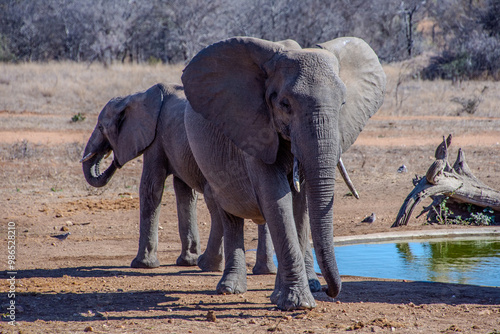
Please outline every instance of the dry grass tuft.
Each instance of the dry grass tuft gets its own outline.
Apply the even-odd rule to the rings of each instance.
[[[99,64],[86,65],[82,63],[60,62],[44,63],[0,64],[0,111],[5,110],[12,112],[31,112],[39,114],[63,114],[71,116],[79,113],[84,114],[98,114],[107,101],[116,96],[128,95],[135,92],[144,90],[159,82],[170,83],[180,83],[180,77],[183,65],[126,65],[120,64],[112,65],[106,68]]]
[[[384,103],[377,115],[408,116],[438,115],[443,116],[454,116],[474,113],[474,117],[499,117],[500,113],[500,81],[466,81],[453,83],[445,80],[424,81],[419,78],[418,74],[419,70],[425,63],[420,58],[410,61],[385,65],[384,69],[387,75],[387,87]],[[478,101],[481,103],[474,103],[474,112],[455,101]]]

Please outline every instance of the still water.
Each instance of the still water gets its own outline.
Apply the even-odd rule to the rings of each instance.
[[[401,279],[467,284],[490,286],[500,286],[500,238],[484,239],[462,240],[452,239],[433,241],[391,243],[359,244],[335,247],[336,256],[339,269],[341,275],[348,275],[380,278]],[[315,268],[318,273],[320,272],[319,266],[315,262]]]

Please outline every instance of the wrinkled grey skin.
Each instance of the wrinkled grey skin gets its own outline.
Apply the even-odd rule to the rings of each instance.
[[[97,124],[87,144],[82,161],[83,172],[88,183],[95,187],[105,186],[111,179],[115,171],[129,161],[143,154],[144,158],[143,169],[140,187],[140,233],[138,254],[130,266],[138,268],[154,268],[160,265],[157,257],[158,239],[158,220],[165,179],[173,173],[178,215],[178,225],[182,246],[181,254],[176,261],[177,265],[189,266],[198,264],[203,271],[221,271],[223,256],[221,245],[223,233],[217,206],[210,195],[210,190],[194,159],[187,140],[184,124],[184,111],[187,103],[182,86],[158,84],[143,92],[109,101],[100,113]],[[206,251],[201,256],[196,213],[197,192],[204,193],[205,200],[210,211],[212,222],[211,231]],[[272,247],[266,247],[267,226],[263,225],[259,229],[259,234],[263,236],[259,244],[258,261],[253,271],[258,274],[273,273],[277,270],[272,262]],[[106,171],[100,174],[99,167],[102,159],[113,150],[115,160]]]
[[[182,78],[189,104],[186,109],[185,122],[189,143],[199,167],[210,185],[214,198],[222,210],[221,217],[224,228],[225,269],[217,288],[218,293],[237,293],[246,291],[246,273],[244,269],[243,218],[251,219],[257,223],[267,222],[279,263],[275,289],[270,299],[281,309],[289,310],[315,307],[315,301],[309,289],[303,255],[294,221],[307,210],[296,210],[289,178],[294,159],[298,160],[305,187],[300,193],[307,197],[306,201],[310,226],[316,255],[322,274],[328,285],[327,294],[333,298],[340,292],[341,282],[335,258],[333,243],[333,201],[335,178],[335,169],[341,154],[351,146],[368,120],[381,107],[385,86],[385,75],[375,54],[367,44],[356,38],[342,38],[321,44],[315,49],[288,48],[284,44],[242,37],[225,40],[207,47],[194,57],[184,71]]]

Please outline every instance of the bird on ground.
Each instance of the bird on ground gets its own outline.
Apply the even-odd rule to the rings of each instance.
[[[365,218],[360,222],[365,223],[370,223],[370,224],[374,222],[376,219],[376,215],[377,214],[373,213],[371,215]]]
[[[58,239],[61,241],[65,240],[71,233],[69,232],[67,233],[66,233],[58,235],[52,235],[51,237]]]
[[[404,165],[403,165],[399,167],[397,171],[399,173],[406,173],[407,171],[407,167]]]

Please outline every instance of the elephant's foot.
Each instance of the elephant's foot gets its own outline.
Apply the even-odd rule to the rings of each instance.
[[[313,292],[318,292],[322,290],[322,287],[320,282],[314,270],[307,270],[307,276],[309,287],[312,293]]]
[[[159,261],[156,257],[152,257],[148,259],[144,259],[140,260],[140,259],[136,257],[132,262],[131,265],[132,268],[156,268],[160,266],[160,262]]]
[[[197,262],[198,267],[203,271],[207,272],[218,271],[224,271],[223,256],[218,254],[214,256],[209,255],[209,254],[204,253],[198,257]]]
[[[317,278],[315,279],[308,279],[309,287],[311,292],[318,292],[322,290],[322,288],[321,284]]]
[[[272,303],[276,304],[279,309],[287,311],[295,310],[300,309],[311,309],[316,307],[316,303],[312,295],[310,290],[306,287],[302,287],[292,286],[282,284],[280,289],[275,289],[270,298]]]
[[[258,275],[276,274],[277,272],[277,268],[275,265],[272,261],[263,262],[257,261],[255,265],[252,270],[253,274]]]
[[[219,282],[217,286],[217,293],[222,294],[241,294],[247,292],[247,285],[246,272],[244,273],[234,273],[224,274]]]
[[[177,258],[176,263],[177,266],[196,266],[198,260],[199,254],[189,253],[183,253]]]

